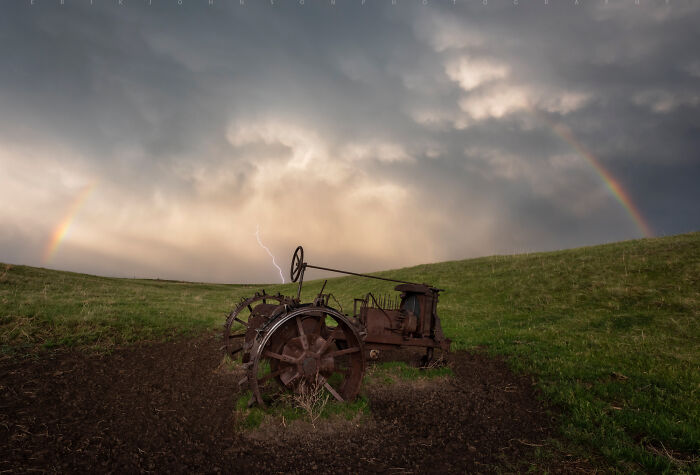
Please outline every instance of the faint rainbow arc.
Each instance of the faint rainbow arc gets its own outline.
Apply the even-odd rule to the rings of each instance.
[[[639,210],[634,204],[628,194],[619,182],[581,142],[577,140],[573,134],[567,127],[553,122],[543,114],[535,111],[537,116],[543,119],[555,133],[557,135],[571,146],[583,157],[586,159],[596,172],[603,180],[606,186],[631,217],[638,228],[645,237],[653,237],[654,234],[651,228]]]
[[[45,264],[49,263],[60,244],[67,234],[77,214],[93,191],[97,185],[97,182],[92,182],[84,187],[82,191],[75,198],[63,218],[55,228],[51,234],[49,241],[44,253],[43,262]]]

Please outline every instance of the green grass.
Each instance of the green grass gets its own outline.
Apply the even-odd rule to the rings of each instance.
[[[300,420],[310,422],[309,413],[301,408],[295,405],[291,398],[282,402],[267,406],[263,408],[258,406],[247,407],[252,394],[250,391],[246,391],[236,400],[235,419],[238,427],[244,430],[257,429],[265,420],[282,421],[286,424]],[[364,417],[370,412],[369,403],[366,397],[361,395],[351,402],[341,403],[333,399],[329,394],[325,404],[317,406],[315,415],[322,420],[334,419],[351,420]]]
[[[203,284],[150,280],[116,279],[27,267],[0,264],[0,343],[4,352],[25,352],[41,347],[82,347],[109,348],[115,345],[144,340],[162,339],[179,335],[194,334],[210,330],[223,322],[225,316],[240,297],[254,293],[255,289],[250,286]]]
[[[566,439],[583,451],[604,454],[612,467],[625,471],[662,471],[679,469],[699,473],[700,435],[700,232],[672,237],[649,239],[547,253],[491,257],[426,265],[378,273],[386,277],[430,283],[444,289],[438,308],[446,335],[453,339],[453,349],[485,348],[492,354],[505,355],[514,369],[534,375],[545,399],[562,410],[561,430]],[[241,296],[253,294],[260,286],[215,285],[104,278],[18,266],[7,269],[0,265],[0,342],[6,352],[28,352],[41,347],[68,346],[108,348],[115,344],[200,333],[222,325],[224,315]],[[347,313],[352,312],[352,299],[368,292],[393,293],[393,284],[350,276],[329,280],[326,290],[334,293]],[[303,300],[310,301],[320,289],[323,281],[312,281],[304,285]],[[296,285],[269,285],[267,291],[295,295]],[[696,461],[682,465],[672,459],[692,460]]]

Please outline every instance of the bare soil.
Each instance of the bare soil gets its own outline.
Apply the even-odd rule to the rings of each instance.
[[[424,381],[415,384],[373,385],[365,389],[372,410],[368,421],[361,423],[340,423],[333,427],[308,428],[302,425],[270,431],[270,437],[252,437],[235,429],[235,401],[239,395],[236,375],[221,369],[220,339],[210,335],[196,339],[132,346],[102,356],[78,351],[48,352],[37,358],[6,358],[0,362],[0,472],[144,472],[249,473],[253,472],[422,473],[521,471],[532,468],[569,472],[583,468],[562,456],[541,460],[535,451],[551,442],[557,417],[541,404],[530,377],[511,373],[504,362],[476,353],[460,352],[449,356],[455,376],[448,380]]]

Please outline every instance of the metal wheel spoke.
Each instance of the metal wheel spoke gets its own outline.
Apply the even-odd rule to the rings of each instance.
[[[284,368],[275,371],[267,374],[261,378],[258,378],[258,383],[261,384],[267,381],[268,380],[276,377],[283,373],[284,371],[289,369],[289,367]]]
[[[320,354],[323,354],[328,348],[334,342],[337,337],[337,332],[339,332],[339,330],[342,335],[342,331],[338,328],[335,329],[329,336],[329,338],[325,341],[323,345],[319,351]]]
[[[323,326],[324,319],[323,317],[319,317],[318,320],[317,327],[313,334],[316,335],[320,336]]]
[[[303,327],[301,316],[298,316],[295,318],[298,330],[301,343],[304,350],[308,350],[308,341],[304,332]]]
[[[240,319],[236,316],[235,318],[234,316],[234,320],[242,325],[247,328],[249,326],[248,323]]]
[[[327,356],[336,357],[344,355],[349,354],[355,353],[360,351],[360,347],[351,347],[344,349],[340,350],[329,353],[328,354]]]
[[[264,358],[265,357],[272,358],[289,363],[295,364],[298,363],[296,359],[289,356],[285,355],[278,354],[268,350],[263,353]]]
[[[294,381],[300,377],[302,375],[298,372],[295,372],[295,373],[292,377],[288,382],[289,383],[293,382]]]
[[[344,402],[344,400],[332,386],[326,381],[324,384],[324,387],[340,402]]]

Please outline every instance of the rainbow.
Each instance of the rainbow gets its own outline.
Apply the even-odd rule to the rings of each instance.
[[[97,185],[95,181],[82,188],[84,189],[76,196],[64,217],[54,229],[51,235],[43,256],[43,263],[48,264],[56,251],[59,245],[67,234],[78,212]]]
[[[613,195],[620,203],[630,216],[644,237],[653,237],[654,235],[650,226],[641,213],[639,209],[635,206],[630,197],[621,184],[607,169],[602,166],[600,162],[580,141],[576,139],[571,130],[561,124],[557,124],[551,121],[545,114],[536,112],[537,117],[543,119],[556,134],[571,146],[583,157],[584,157],[604,182],[606,186]]]

